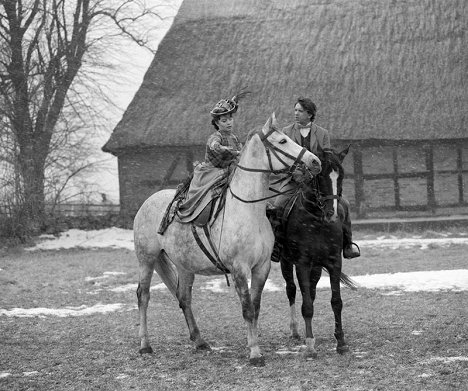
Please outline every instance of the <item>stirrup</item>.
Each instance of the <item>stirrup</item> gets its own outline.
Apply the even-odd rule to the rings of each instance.
[[[349,259],[355,258],[360,256],[360,249],[358,245],[356,243],[352,242],[351,243],[348,247],[343,248],[343,254],[344,258]],[[353,247],[354,245],[355,247],[355,248]],[[348,250],[350,251],[345,251]]]

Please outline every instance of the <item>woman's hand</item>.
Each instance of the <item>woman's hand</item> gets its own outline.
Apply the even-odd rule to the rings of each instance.
[[[223,151],[227,151],[234,155],[236,155],[236,156],[240,154],[240,152],[235,149],[234,149],[231,147],[221,146],[221,148]]]

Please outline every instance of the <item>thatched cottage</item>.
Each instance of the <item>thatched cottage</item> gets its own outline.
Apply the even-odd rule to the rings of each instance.
[[[184,0],[171,28],[161,43],[140,88],[103,149],[118,156],[121,208],[124,215],[132,216],[149,195],[163,187],[174,187],[185,178],[192,169],[194,160],[203,160],[205,140],[213,130],[208,112],[220,98],[229,97],[246,85],[253,93],[242,102],[236,118],[236,131],[243,138],[251,129],[262,125],[273,110],[281,125],[286,125],[293,120],[293,104],[299,95],[311,97],[318,105],[317,123],[330,130],[332,141],[336,146],[351,144],[351,151],[346,160],[346,194],[359,216],[370,215],[371,211],[434,210],[448,206],[461,207],[467,205],[468,193],[468,39],[468,3],[464,0],[446,2],[430,0],[401,0],[385,1],[351,0],[347,1],[327,0],[312,2],[308,0]]]

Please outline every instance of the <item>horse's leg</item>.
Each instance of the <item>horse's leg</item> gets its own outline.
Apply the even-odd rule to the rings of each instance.
[[[232,273],[236,291],[240,299],[242,308],[242,314],[248,328],[248,333],[247,338],[250,351],[249,361],[251,365],[258,366],[265,366],[265,361],[258,343],[258,322],[261,300],[261,295],[271,266],[269,262],[264,262],[263,265],[255,267],[252,271],[251,291],[249,291],[247,276],[249,271],[236,269]]]
[[[344,333],[342,327],[342,318],[341,316],[343,304],[342,302],[340,290],[340,280],[341,268],[327,268],[330,276],[330,281],[332,293],[331,301],[331,305],[334,313],[335,321],[335,330],[334,335],[337,341],[337,345],[336,350],[338,353],[343,354],[349,351],[349,348],[345,341],[344,337]]]
[[[140,348],[139,352],[142,354],[145,353],[152,353],[153,351],[149,343],[147,324],[147,310],[150,297],[150,286],[154,270],[154,266],[158,256],[152,255],[145,255],[141,254],[138,254],[139,264],[139,282],[137,292],[140,326],[139,325]]]
[[[290,337],[299,341],[300,337],[298,330],[295,302],[296,294],[296,286],[294,280],[294,265],[286,260],[282,259],[280,263],[283,277],[286,283],[286,292],[290,307]]]
[[[321,266],[310,266],[310,264],[300,264],[296,266],[296,273],[302,294],[303,302],[301,309],[305,324],[306,340],[306,347],[304,351],[304,358],[317,358],[317,352],[315,348],[315,339],[313,334],[312,321],[314,310],[314,302],[316,294],[316,286],[321,276]]]
[[[195,344],[197,350],[211,350],[211,348],[207,342],[202,338],[194,317],[191,306],[192,302],[192,290],[194,279],[194,274],[185,272],[179,270],[179,283],[176,296],[179,302],[179,306],[182,310],[190,333],[190,338]]]

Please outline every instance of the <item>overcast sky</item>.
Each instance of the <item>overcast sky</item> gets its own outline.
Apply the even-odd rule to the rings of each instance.
[[[119,193],[117,163],[117,158],[101,151],[101,147],[106,143],[113,129],[116,125],[141,84],[143,78],[154,56],[151,52],[134,44],[130,44],[125,40],[120,47],[122,49],[113,53],[113,56],[107,60],[115,66],[106,82],[106,89],[112,92],[111,96],[117,108],[108,105],[104,106],[103,114],[106,118],[106,131],[96,135],[95,153],[98,160],[107,159],[104,167],[98,170],[89,180],[95,190],[100,193],[105,193],[108,199],[115,203],[119,203]],[[157,12],[163,16],[164,20],[155,19],[155,28],[152,33],[150,46],[155,49],[171,26],[182,0],[147,0],[148,5],[158,5]]]

